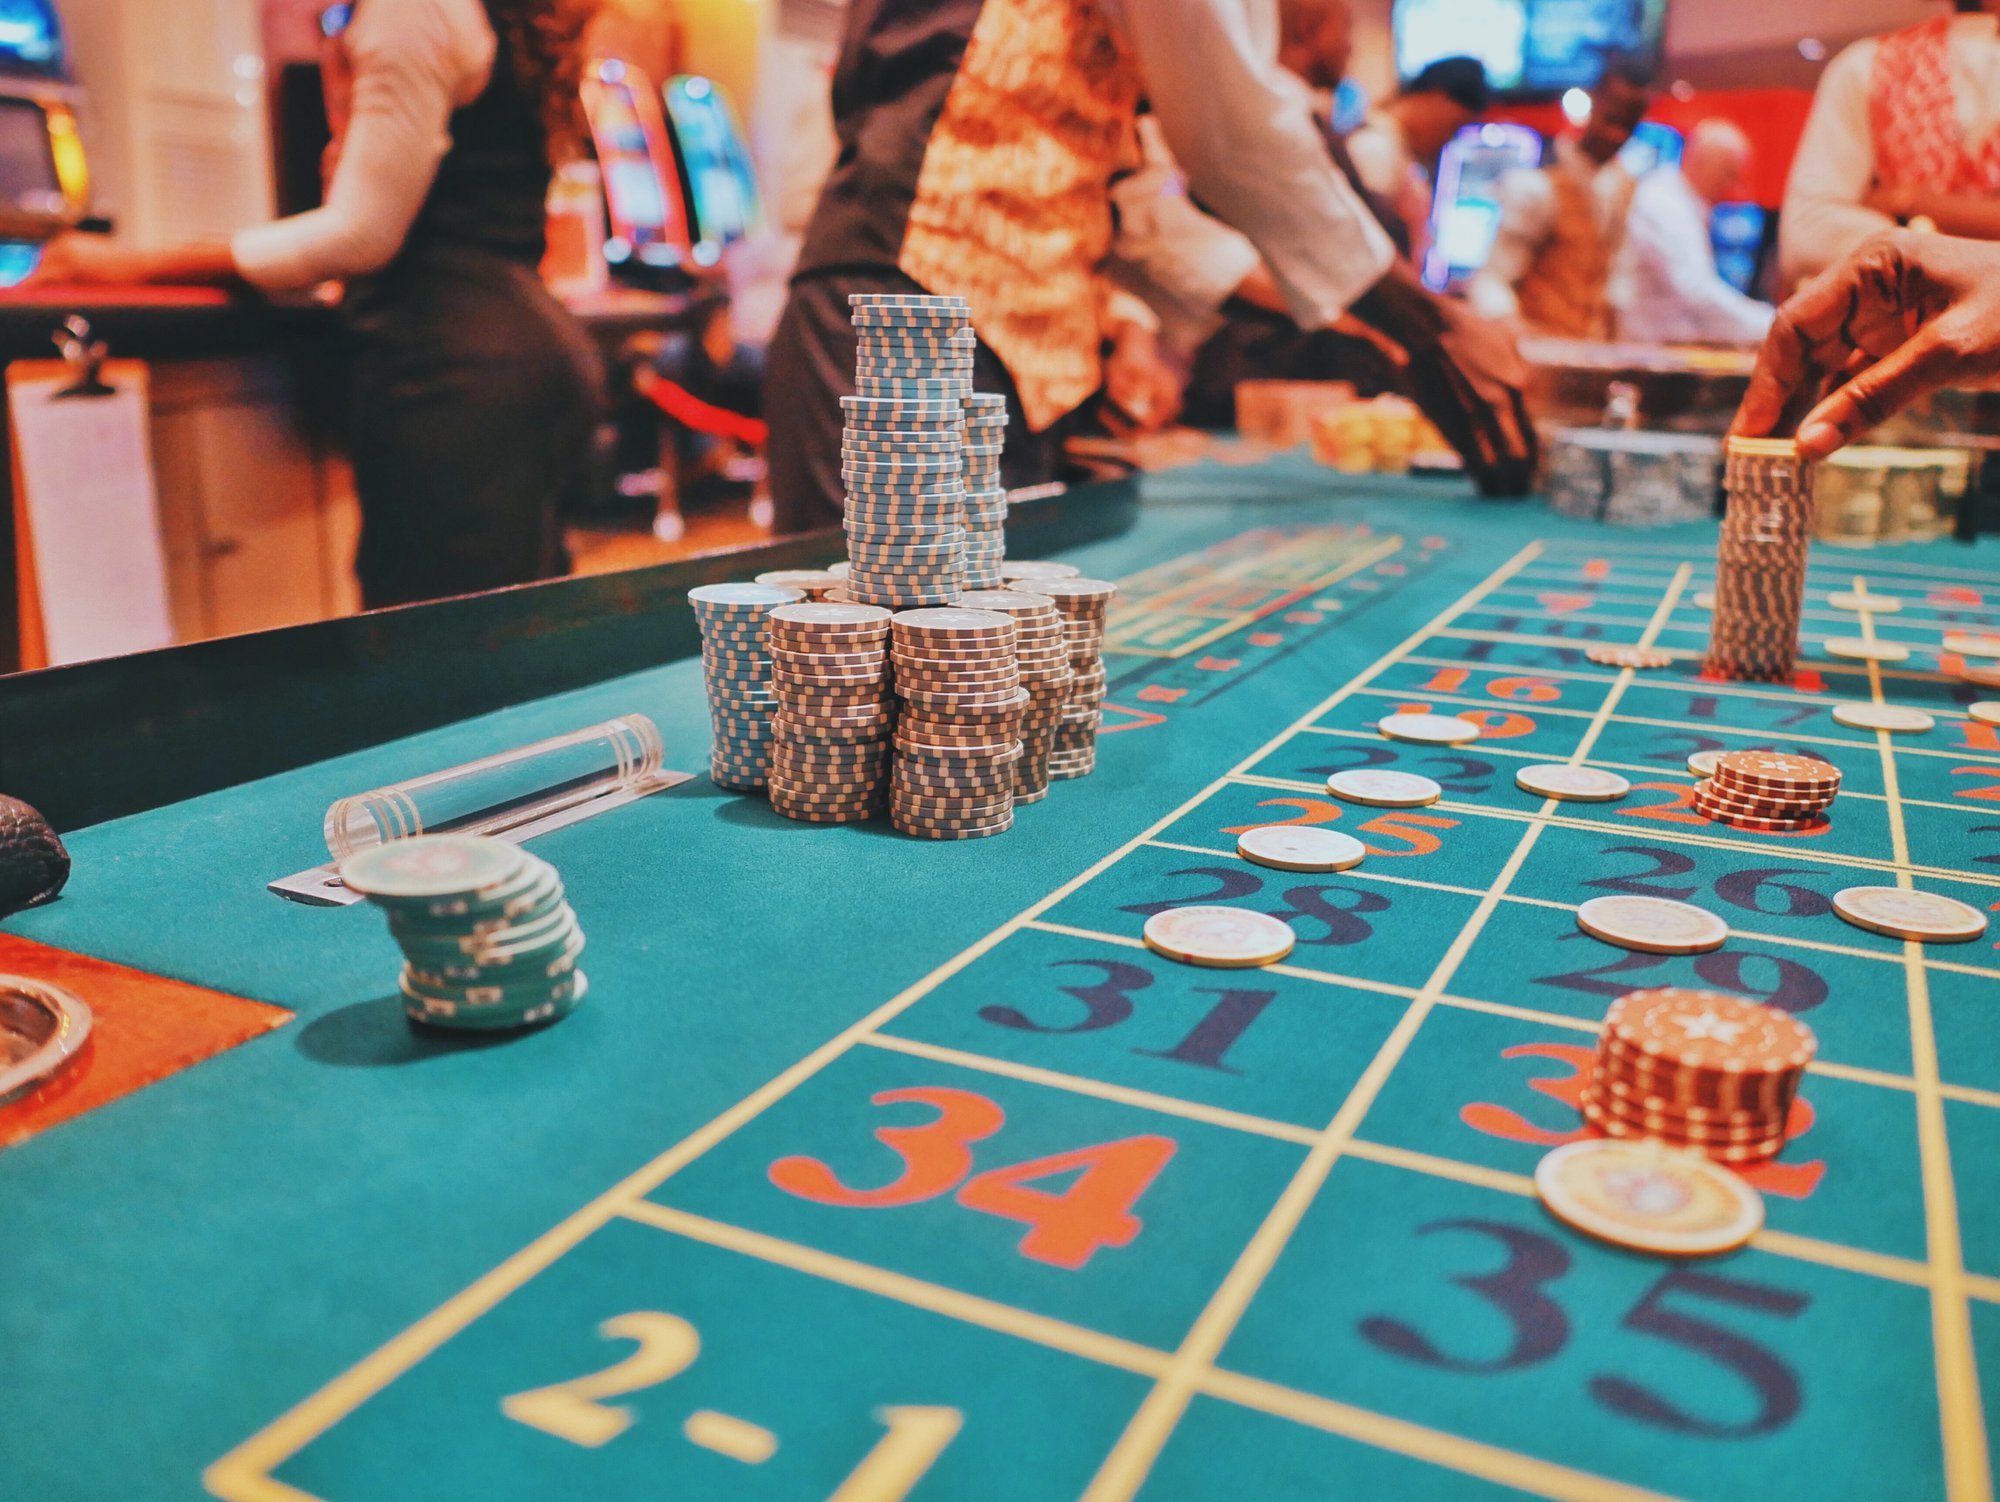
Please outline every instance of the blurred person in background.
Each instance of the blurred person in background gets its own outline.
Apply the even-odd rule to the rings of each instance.
[[[1274,0],[854,0],[833,85],[841,153],[816,209],[768,365],[771,486],[781,529],[829,525],[842,515],[840,396],[852,390],[856,341],[847,299],[852,292],[956,294],[971,305],[975,388],[1007,397],[1010,417],[1003,474],[1011,487],[1053,476],[1063,421],[1103,385],[1100,269],[1112,241],[1111,181],[1134,162],[1137,107],[1147,98],[1191,188],[1211,210],[1252,237],[1299,323],[1322,328],[1352,308],[1402,343],[1431,399],[1428,408],[1486,486],[1513,491],[1529,483],[1533,441],[1519,393],[1525,376],[1510,346],[1481,342],[1396,264],[1392,243],[1333,164],[1302,93],[1277,67],[1279,29]]]
[[[1612,58],[1592,95],[1589,115],[1578,135],[1558,137],[1548,162],[1539,169],[1510,171],[1500,182],[1500,220],[1488,262],[1470,281],[1467,295],[1475,308],[1490,317],[1518,322],[1525,332],[1565,338],[1606,339],[1612,334],[1611,277],[1623,241],[1636,181],[1618,158],[1651,105],[1649,77],[1635,60]]]
[[[51,283],[182,283],[248,287],[278,295],[340,281],[349,366],[348,446],[364,520],[357,569],[370,608],[531,581],[566,571],[557,500],[586,483],[604,380],[593,344],[540,281],[551,165],[584,149],[580,96],[584,33],[597,0],[362,0],[329,7],[322,21],[332,137],[324,205],[212,243],[139,251],[96,236],[67,235],[51,243],[36,276]]]
[[[1763,338],[1776,312],[1770,305],[1743,294],[1723,279],[1716,265],[1709,223],[1716,206],[1741,196],[1752,159],[1751,141],[1737,126],[1723,119],[1706,119],[1691,128],[1679,168],[1663,165],[1647,173],[1637,185],[1628,215],[1624,259],[1616,275],[1619,337],[1661,343],[1755,344]]]
[[[1792,285],[1841,259],[1882,229],[1921,220],[1946,234],[2000,240],[2000,4],[2000,0],[1957,0],[1952,13],[1938,14],[1911,28],[1854,43],[1835,57],[1822,74],[1788,180],[1779,233],[1780,273]]]
[[[1482,120],[1490,104],[1490,91],[1484,65],[1473,57],[1457,56],[1438,60],[1428,65],[1386,102],[1370,110],[1364,122],[1346,136],[1345,147],[1361,183],[1375,196],[1393,205],[1404,225],[1407,249],[1421,236],[1429,220],[1431,198],[1428,183],[1434,181],[1437,160],[1459,131]]]

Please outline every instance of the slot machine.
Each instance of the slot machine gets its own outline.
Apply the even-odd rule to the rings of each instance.
[[[690,219],[659,95],[643,70],[616,58],[594,61],[587,69],[581,93],[601,174],[609,232],[604,253],[616,279],[657,286],[682,281],[693,253]]]
[[[1440,293],[1458,286],[1485,264],[1496,237],[1500,217],[1499,184],[1508,171],[1538,166],[1544,145],[1539,133],[1523,125],[1487,123],[1464,128],[1445,148],[1440,159],[1423,271],[1426,283]]]
[[[669,81],[664,96],[681,184],[692,213],[693,255],[698,265],[714,265],[729,245],[754,233],[761,223],[761,207],[755,174],[739,123],[725,92],[709,78],[682,74]]]
[[[73,107],[75,95],[59,18],[50,0],[0,0],[0,287],[14,287],[34,268],[44,242],[85,218],[89,200],[89,174]]]

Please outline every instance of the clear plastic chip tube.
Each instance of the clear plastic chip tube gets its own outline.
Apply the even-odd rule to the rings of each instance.
[[[662,771],[663,745],[656,725],[642,714],[628,714],[563,735],[333,802],[323,825],[328,852],[336,862],[358,851],[421,833],[500,834],[616,792],[637,792]]]

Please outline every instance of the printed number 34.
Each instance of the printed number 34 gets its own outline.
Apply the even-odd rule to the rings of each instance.
[[[988,1097],[960,1089],[920,1087],[880,1092],[871,1098],[877,1107],[913,1103],[931,1108],[934,1118],[917,1126],[879,1126],[874,1135],[902,1160],[902,1172],[889,1184],[869,1189],[850,1188],[824,1161],[800,1155],[779,1159],[768,1171],[773,1184],[795,1196],[831,1206],[877,1209],[913,1205],[954,1191],[961,1206],[1029,1225],[1018,1247],[1023,1255],[1067,1269],[1080,1269],[1100,1247],[1129,1245],[1143,1225],[1130,1211],[1177,1150],[1173,1139],[1152,1134],[1101,1143],[974,1174],[971,1145],[995,1135],[1005,1123],[1004,1111]],[[1067,1190],[1057,1193],[1032,1187],[1035,1180],[1076,1175]]]

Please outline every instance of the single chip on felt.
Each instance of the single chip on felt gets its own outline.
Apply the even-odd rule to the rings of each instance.
[[[1296,934],[1284,921],[1245,909],[1222,906],[1200,905],[1169,909],[1152,915],[1143,927],[1143,938],[1148,946],[1167,957],[1187,963],[1218,968],[1252,968],[1276,962],[1288,955],[1296,942]]]
[[[1911,655],[1910,649],[1905,645],[1873,639],[1855,638],[1828,638],[1821,644],[1829,656],[1839,659],[1885,663],[1899,663],[1908,660]]]
[[[1375,807],[1420,807],[1435,803],[1442,797],[1442,786],[1434,780],[1417,774],[1384,769],[1369,768],[1342,770],[1327,777],[1326,790],[1344,801]]]
[[[1515,774],[1518,789],[1543,797],[1566,801],[1595,802],[1615,801],[1628,795],[1631,789],[1629,781],[1618,774],[1596,768],[1566,764],[1537,764],[1522,768]]]
[[[1355,838],[1338,831],[1292,825],[1269,825],[1244,830],[1238,837],[1237,852],[1245,860],[1274,869],[1304,872],[1339,872],[1360,864],[1367,851]]]
[[[1980,701],[1967,706],[1967,715],[1975,722],[1987,725],[2000,726],[2000,701]]]
[[[1837,723],[1852,728],[1894,732],[1923,733],[1935,728],[1935,718],[1926,712],[1896,705],[1854,702],[1837,704],[1831,713]]]
[[[1965,656],[2000,658],[2000,634],[1963,632],[1955,631],[1946,633],[1943,638],[1943,645],[1946,651]]]
[[[1657,1142],[1593,1140],[1567,1144],[1547,1154],[1536,1168],[1535,1181],[1540,1200],[1554,1217],[1593,1237],[1637,1251],[1686,1256],[1713,1254],[1741,1246],[1752,1238],[1763,1223],[1763,1203],[1757,1191],[1731,1171],[1696,1154],[1673,1150]]]
[[[0,794],[0,917],[53,900],[65,886],[71,871],[71,858],[57,834],[37,810],[21,801]]]
[[[1655,669],[1670,666],[1674,660],[1673,654],[1660,648],[1634,645],[1600,644],[1589,647],[1586,651],[1586,658],[1594,664],[1635,669]]]
[[[1845,888],[1834,896],[1835,914],[1857,927],[1893,937],[1927,942],[1966,943],[1985,934],[1988,918],[1976,908],[1940,894],[1889,886],[1870,886]]]
[[[1598,939],[1631,950],[1661,954],[1694,954],[1720,948],[1729,936],[1728,925],[1719,917],[1693,905],[1667,899],[1626,895],[1592,898],[1578,907],[1577,926]]]
[[[1453,745],[1466,743],[1477,739],[1481,731],[1477,723],[1453,716],[1419,713],[1396,713],[1384,717],[1377,725],[1381,733],[1388,738],[1415,743]]]

